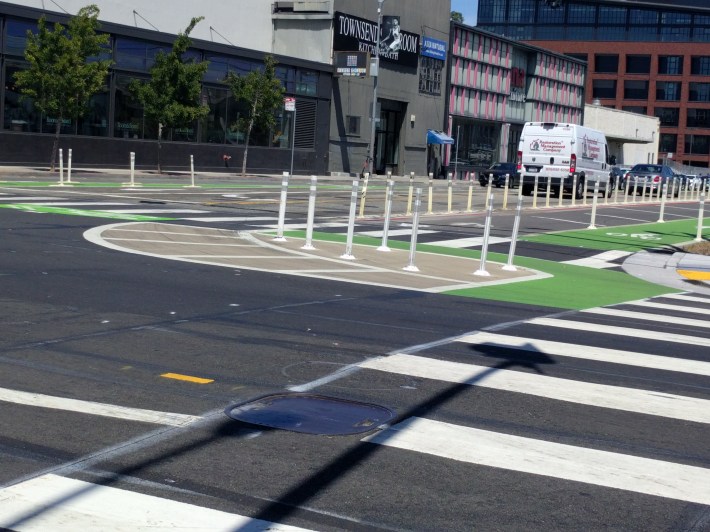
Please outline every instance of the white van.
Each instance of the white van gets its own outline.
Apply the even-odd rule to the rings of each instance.
[[[607,143],[604,133],[575,124],[559,123],[528,122],[524,125],[518,148],[517,164],[523,195],[530,195],[533,191],[536,176],[539,191],[545,190],[550,179],[551,192],[558,195],[561,182],[564,192],[571,192],[576,185],[574,193],[577,199],[582,198],[585,190],[593,190],[596,181],[600,183],[600,190],[610,195],[616,183],[611,175],[611,165],[615,164],[615,157],[610,157]]]

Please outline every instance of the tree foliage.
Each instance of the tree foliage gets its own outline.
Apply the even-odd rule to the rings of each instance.
[[[92,4],[80,9],[76,16],[72,17],[66,27],[58,23],[50,27],[44,15],[38,20],[38,33],[28,32],[24,56],[29,65],[27,69],[15,73],[15,80],[23,98],[31,98],[34,106],[46,116],[55,120],[55,137],[51,157],[51,168],[54,169],[62,122],[66,118],[77,119],[85,114],[91,97],[103,88],[111,61],[98,59],[103,47],[109,44],[109,35],[96,33],[100,26],[98,20],[99,8]]]
[[[457,11],[451,11],[450,17],[451,21],[459,23],[463,23],[464,22],[464,18],[463,14]]]
[[[232,129],[245,132],[245,147],[242,164],[242,176],[246,175],[249,141],[252,132],[255,127],[270,129],[275,126],[275,111],[283,105],[283,96],[284,90],[280,80],[276,76],[275,69],[277,62],[272,56],[266,55],[264,61],[264,70],[254,70],[243,76],[238,76],[229,71],[226,81],[235,99],[245,103],[248,109],[245,117],[231,125]]]
[[[134,80],[129,87],[132,94],[143,106],[145,117],[158,126],[158,169],[161,173],[160,153],[163,127],[184,127],[205,116],[209,111],[209,107],[201,103],[202,80],[209,63],[184,57],[192,42],[189,36],[195,26],[203,17],[192,18],[187,28],[177,36],[169,53],[158,52],[154,66],[150,69],[150,81]]]

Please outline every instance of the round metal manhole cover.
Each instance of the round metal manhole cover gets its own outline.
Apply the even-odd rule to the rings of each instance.
[[[396,415],[392,410],[378,405],[307,393],[278,393],[264,396],[254,400],[226,408],[225,413],[232,419],[250,424],[303,433],[322,435],[344,435],[364,433],[390,421]]]

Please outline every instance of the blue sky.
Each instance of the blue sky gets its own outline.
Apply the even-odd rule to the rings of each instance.
[[[451,11],[457,11],[463,14],[464,18],[464,23],[472,26],[476,24],[477,16],[478,0],[451,0]]]

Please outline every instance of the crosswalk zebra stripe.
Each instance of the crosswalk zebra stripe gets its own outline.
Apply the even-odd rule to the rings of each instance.
[[[163,209],[102,209],[106,212],[117,214],[197,214],[211,212],[206,210],[192,209],[179,209],[165,208]]]
[[[363,438],[368,442],[427,454],[473,464],[579,482],[706,505],[710,504],[710,469],[668,462],[652,459],[498,433],[421,418],[408,418],[402,422],[376,434]]]
[[[654,322],[690,326],[704,328],[710,328],[710,322],[706,320],[691,319],[689,318],[672,316],[661,314],[656,314],[637,312],[613,308],[604,307],[602,308],[593,308],[580,311],[585,314],[593,314],[614,317],[627,318]]]
[[[43,532],[49,530],[101,530],[122,531],[151,530],[229,531],[237,530],[295,532],[307,529],[265,521],[176,501],[49,474],[0,490],[0,527],[25,532]]]
[[[0,388],[0,401],[45,408],[68,411],[141,422],[173,426],[185,426],[202,419],[198,416],[127,407],[83,400],[59,397],[4,388]]]
[[[525,394],[573,403],[704,423],[710,423],[710,400],[683,396],[654,391],[591,383],[503,369],[428,358],[405,354],[395,354],[389,356],[371,359],[362,363],[360,367],[376,370],[454,383],[466,384],[498,390]]]
[[[649,340],[665,341],[668,342],[710,347],[710,338],[708,338],[649,330],[638,329],[601,324],[592,323],[554,318],[533,318],[525,322],[526,325],[537,325],[541,326],[562,328],[580,331],[587,331],[601,334],[618,335]]]
[[[511,348],[557,356],[578,358],[603,362],[694,374],[710,376],[710,362],[682,359],[642,353],[575,344],[483,332],[478,332],[473,334],[460,337],[456,341],[473,345],[489,345],[506,348]]]
[[[691,302],[695,302],[710,303],[710,298],[693,296],[685,294],[665,294],[659,297],[665,298]]]
[[[38,205],[47,206],[126,206],[131,205],[131,203],[121,202],[108,202],[94,201],[96,202],[88,201],[42,201],[36,204]]]
[[[703,308],[683,306],[659,303],[652,301],[631,301],[624,304],[647,308],[653,308],[661,310],[668,310],[686,313],[710,315],[710,308]]]

